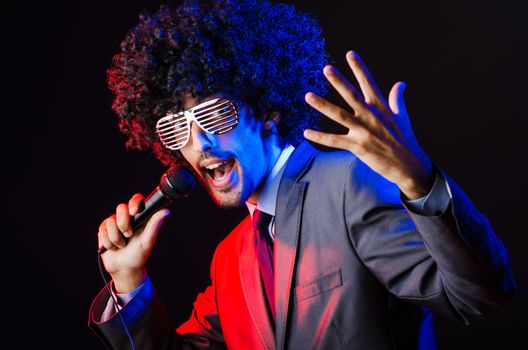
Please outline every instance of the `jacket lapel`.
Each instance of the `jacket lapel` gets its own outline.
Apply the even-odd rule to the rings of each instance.
[[[287,161],[285,170],[282,177],[278,192],[276,208],[276,235],[274,243],[275,289],[275,306],[276,310],[275,331],[276,344],[278,349],[283,349],[285,340],[291,287],[302,215],[302,207],[305,193],[308,183],[299,181],[303,174],[308,168],[317,151],[309,143],[303,142],[295,150]]]
[[[275,350],[275,343],[272,317],[268,311],[265,291],[261,277],[256,252],[256,238],[252,231],[251,219],[248,226],[247,224],[243,232],[242,247],[239,269],[242,288],[246,303],[254,325],[260,337],[265,349]]]

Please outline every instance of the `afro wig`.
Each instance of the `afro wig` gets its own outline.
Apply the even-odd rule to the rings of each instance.
[[[156,121],[171,111],[182,108],[185,93],[200,99],[219,92],[237,101],[243,101],[254,107],[256,111],[277,111],[281,113],[281,122],[277,125],[282,141],[297,145],[302,139],[302,130],[316,126],[318,114],[304,102],[304,94],[309,90],[321,95],[326,95],[327,85],[322,73],[327,57],[320,27],[315,19],[309,15],[297,12],[292,5],[274,4],[266,0],[187,0],[173,10],[167,5],[162,5],[156,13],[141,13],[139,23],[127,33],[120,46],[121,50],[113,59],[107,72],[108,85],[114,96],[112,108],[118,116],[120,130],[127,137],[126,148],[152,151],[163,164],[168,165],[183,159],[180,153],[164,149],[155,132]]]

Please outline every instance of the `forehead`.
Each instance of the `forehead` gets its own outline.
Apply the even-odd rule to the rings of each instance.
[[[200,104],[219,97],[225,97],[225,95],[221,93],[215,93],[203,98],[195,97],[190,94],[186,93],[187,94],[184,94],[182,99],[183,103],[183,109],[186,110],[194,107]]]

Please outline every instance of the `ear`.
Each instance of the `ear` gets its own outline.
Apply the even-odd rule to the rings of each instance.
[[[271,112],[269,112],[265,113],[264,118],[264,128],[267,130],[271,130],[279,123],[280,119],[280,113],[275,111]]]

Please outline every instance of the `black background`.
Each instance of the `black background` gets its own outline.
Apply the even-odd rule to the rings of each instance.
[[[127,30],[137,23],[138,14],[144,9],[155,10],[159,1],[65,1],[11,4],[3,8],[2,25],[3,97],[2,108],[2,183],[4,187],[3,264],[3,312],[4,336],[16,341],[14,348],[101,349],[102,345],[86,326],[90,303],[103,284],[97,268],[97,229],[100,221],[113,212],[115,206],[137,192],[148,193],[157,183],[164,169],[151,154],[126,151],[111,108],[111,96],[105,85],[105,70]],[[468,327],[437,319],[438,340],[444,349],[514,349],[516,342],[524,342],[528,328],[523,318],[528,306],[525,218],[527,214],[524,166],[526,161],[526,98],[527,26],[522,1],[445,1],[441,2],[327,1],[291,1],[301,10],[313,13],[322,25],[330,53],[339,68],[350,77],[344,58],[345,50],[354,49],[361,55],[385,93],[397,79],[407,81],[406,100],[417,137],[426,152],[458,182],[481,211],[485,213],[508,248],[519,287],[516,296],[502,311]],[[208,283],[208,266],[215,246],[247,213],[245,209],[226,211],[217,208],[200,189],[191,199],[174,205],[149,263],[150,274],[177,325],[189,316],[194,298]]]

